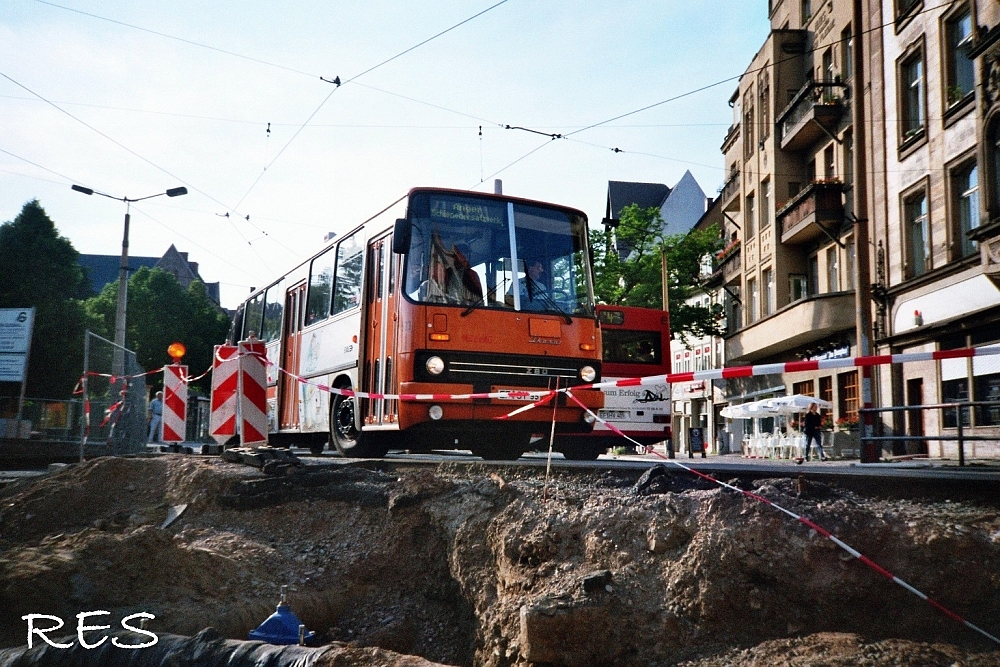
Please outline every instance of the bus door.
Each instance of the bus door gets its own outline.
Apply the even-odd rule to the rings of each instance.
[[[305,306],[304,300],[306,286],[304,282],[289,289],[286,294],[284,311],[285,315],[282,362],[282,368],[288,373],[280,373],[279,384],[279,407],[280,429],[297,429],[299,425],[299,413],[298,408],[299,400],[298,383],[292,375],[298,375],[300,371],[302,314]]]
[[[395,284],[400,257],[391,252],[391,234],[371,240],[368,245],[366,269],[367,303],[367,319],[362,387],[363,392],[397,394],[398,383],[395,365],[396,321]],[[368,425],[383,425],[396,423],[398,406],[396,400],[374,399],[363,401],[363,424]]]

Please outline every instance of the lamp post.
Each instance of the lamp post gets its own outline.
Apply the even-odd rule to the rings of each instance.
[[[116,347],[114,368],[112,373],[122,377],[125,373],[124,357],[125,343],[128,268],[128,245],[131,203],[163,195],[170,197],[175,197],[187,194],[187,189],[183,187],[170,188],[164,192],[133,199],[126,197],[117,197],[82,186],[74,184],[72,190],[88,195],[95,194],[119,201],[125,202],[127,206],[124,221],[124,230],[120,265],[114,340]]]

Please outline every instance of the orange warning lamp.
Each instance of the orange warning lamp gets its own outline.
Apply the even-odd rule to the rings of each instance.
[[[186,353],[186,348],[181,342],[175,342],[167,347],[168,354],[174,361],[174,363],[180,363],[181,359]]]

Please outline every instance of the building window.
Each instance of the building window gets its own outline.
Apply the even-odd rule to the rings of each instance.
[[[845,249],[846,263],[844,275],[844,289],[849,291],[855,289],[856,257],[856,248],[853,235],[845,241]]]
[[[738,330],[741,325],[741,311],[740,288],[737,284],[726,288],[726,310],[727,314],[726,329],[727,333],[732,333]]]
[[[769,68],[765,66],[758,81],[761,129],[760,134],[761,140],[767,139],[770,134],[770,98]]]
[[[853,163],[854,159],[853,133],[845,132],[843,139],[843,176],[844,207],[846,215],[853,215],[854,191],[853,185],[854,181],[854,167]]]
[[[833,402],[833,397],[832,378],[831,376],[819,377],[819,394],[818,398],[831,403]]]
[[[989,190],[986,194],[990,215],[995,218],[1000,212],[1000,115],[994,115],[987,126],[986,139],[986,149],[987,155],[986,168],[989,172],[987,183],[989,183]]]
[[[747,311],[748,323],[752,323],[757,320],[759,311],[759,301],[758,284],[756,279],[752,278],[747,281],[747,289],[749,296],[749,301]]]
[[[819,293],[819,263],[817,255],[812,255],[808,261],[808,291],[811,296]]]
[[[749,159],[754,153],[755,137],[754,129],[755,125],[754,120],[754,113],[753,92],[752,88],[746,92],[744,97],[743,132],[744,136],[744,155],[745,159]]]
[[[824,177],[827,179],[832,179],[836,177],[836,168],[834,151],[834,147],[831,143],[824,151]]]
[[[755,209],[755,197],[752,193],[746,196],[746,209],[744,219],[744,235],[747,240],[751,239],[755,233],[754,225],[756,212]]]
[[[953,232],[955,236],[954,246],[956,259],[969,256],[978,252],[978,243],[973,239],[968,234],[979,227],[979,203],[978,170],[977,165],[974,161],[958,168],[952,172],[953,206]]]
[[[859,399],[858,388],[858,374],[857,370],[839,374],[837,375],[839,399],[838,404],[840,419],[858,420]]]
[[[853,37],[851,27],[849,26],[841,32],[842,65],[843,77],[846,82],[853,78],[853,60],[854,54]]]
[[[775,311],[774,304],[774,295],[773,270],[769,268],[762,271],[762,281],[764,293],[763,296],[763,316],[766,317],[770,315]]]
[[[762,195],[760,205],[760,230],[766,229],[770,224],[771,186],[770,177],[761,183],[761,191]]]
[[[972,23],[969,9],[967,5],[963,10],[945,21],[945,28],[947,44],[945,51],[945,85],[946,107],[950,107],[962,101],[974,88],[974,65],[968,54],[972,44]]]
[[[812,15],[812,4],[811,0],[801,0],[801,8],[802,20],[803,24],[809,21]]]
[[[905,15],[918,4],[922,1],[920,0],[896,0],[896,16],[899,18]]]
[[[794,302],[801,299],[805,298],[809,295],[808,286],[808,281],[806,275],[802,274],[791,274],[789,278],[790,302]]]
[[[822,58],[822,81],[827,82],[834,82],[834,72],[833,49],[829,48],[824,51]]]
[[[807,380],[805,381],[793,383],[793,393],[796,394],[808,396],[814,396],[814,380]]]
[[[902,135],[901,140],[905,142],[922,133],[925,121],[925,86],[923,52],[919,50],[901,62],[899,69],[900,93],[900,131]]]
[[[931,263],[929,222],[928,218],[926,193],[922,190],[905,198],[903,202],[904,226],[904,232],[906,236],[906,249],[905,272],[906,278],[913,278],[924,274],[930,269]]]
[[[837,248],[834,246],[828,248],[826,253],[827,269],[828,292],[834,292],[839,291],[840,282],[839,277],[839,269]]]

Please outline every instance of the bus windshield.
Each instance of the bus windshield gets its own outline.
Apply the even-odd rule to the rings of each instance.
[[[406,295],[411,301],[462,306],[593,316],[593,300],[587,246],[586,218],[564,210],[491,198],[448,193],[418,192],[411,197],[409,213],[412,228],[411,243],[406,259]]]

